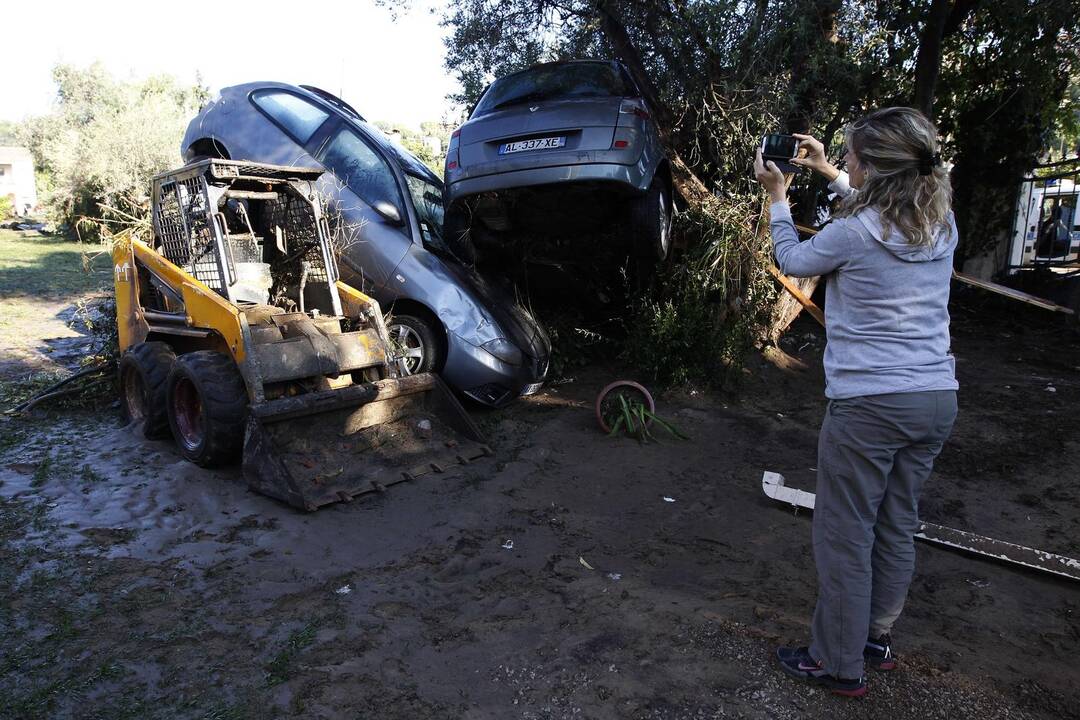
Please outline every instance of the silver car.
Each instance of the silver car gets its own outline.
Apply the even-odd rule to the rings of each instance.
[[[328,199],[328,214],[337,219],[342,278],[378,300],[391,315],[388,329],[406,353],[405,365],[410,372],[437,371],[454,388],[484,405],[501,406],[515,398],[538,391],[548,371],[550,342],[538,324],[499,281],[485,278],[458,261],[443,242],[443,183],[423,163],[367,122],[346,103],[326,91],[274,82],[257,82],[225,88],[190,122],[180,148],[186,161],[208,156],[327,169],[319,189]]]
[[[466,122],[452,136],[445,164],[447,232],[453,243],[470,234],[461,253],[482,256],[485,245],[505,245],[521,230],[565,216],[580,231],[582,219],[601,225],[620,224],[631,241],[628,252],[662,261],[669,253],[672,210],[672,187],[669,163],[650,111],[626,69],[617,62],[583,60],[539,65],[495,80],[483,93]]]

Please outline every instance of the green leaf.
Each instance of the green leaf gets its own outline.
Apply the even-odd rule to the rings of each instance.
[[[624,423],[624,418],[619,417],[615,422],[610,431],[608,435],[609,437],[613,437],[617,436]]]
[[[690,440],[690,437],[681,432],[677,427],[654,414],[646,410],[646,415],[677,438],[685,440]]]

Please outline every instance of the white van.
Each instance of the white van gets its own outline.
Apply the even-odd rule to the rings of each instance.
[[[1080,256],[1080,215],[1077,211],[1080,189],[1074,179],[1062,178],[1050,180],[1033,180],[1022,184],[1014,225],[1013,239],[1010,251],[1010,273],[1019,267],[1043,263],[1063,264],[1077,261]]]

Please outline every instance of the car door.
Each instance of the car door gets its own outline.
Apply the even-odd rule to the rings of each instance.
[[[337,119],[333,124],[321,129],[309,147],[312,154],[328,172],[320,181],[320,189],[327,201],[327,212],[332,225],[336,225],[336,239],[344,278],[359,285],[363,292],[377,293],[385,287],[395,268],[408,251],[412,243],[410,216],[402,189],[388,157],[361,132],[345,120]],[[395,221],[376,211],[373,207],[379,202],[388,203],[397,210],[401,221]]]

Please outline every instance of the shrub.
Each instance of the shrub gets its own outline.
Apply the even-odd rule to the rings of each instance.
[[[764,266],[769,260],[769,243],[747,219],[753,216],[752,206],[761,206],[757,194],[749,193],[738,197],[716,198],[679,216],[677,230],[693,249],[659,278],[652,292],[639,296],[632,305],[623,356],[657,381],[672,385],[698,381],[728,387],[738,378],[745,354],[764,339],[776,290]]]
[[[46,179],[42,188],[43,203],[51,220],[74,227],[83,235],[99,235],[99,228],[90,221],[110,216],[110,208],[118,216],[142,217],[149,212],[148,192],[151,175],[180,164],[179,145],[188,121],[208,95],[204,88],[183,86],[169,76],[155,76],[140,82],[116,82],[97,63],[85,69],[60,64],[52,71],[57,87],[57,99],[52,113],[26,122],[19,135],[32,152],[37,166]]]

